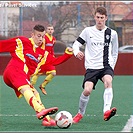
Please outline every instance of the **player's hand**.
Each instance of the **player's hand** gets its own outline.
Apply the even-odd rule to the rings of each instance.
[[[73,54],[73,49],[69,47],[67,47],[65,51],[65,53],[69,54]]]
[[[84,53],[80,51],[76,56],[76,58],[80,59],[81,61],[83,59],[84,55]]]

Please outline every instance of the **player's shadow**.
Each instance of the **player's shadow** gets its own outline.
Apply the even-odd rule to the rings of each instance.
[[[43,127],[46,129],[60,129],[57,127]]]

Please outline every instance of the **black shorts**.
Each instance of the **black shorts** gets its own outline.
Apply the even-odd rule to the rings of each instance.
[[[107,74],[112,76],[113,79],[114,74],[114,70],[109,66],[107,67],[106,67],[102,69],[87,69],[85,75],[84,76],[83,85],[82,86],[84,90],[84,85],[86,81],[90,81],[94,83],[94,85],[93,89],[95,89],[95,86],[100,78],[101,82],[102,81],[102,77],[105,75],[107,75]]]

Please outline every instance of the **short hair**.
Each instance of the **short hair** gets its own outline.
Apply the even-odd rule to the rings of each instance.
[[[45,27],[42,25],[38,24],[34,26],[33,31],[35,30],[41,32],[45,31]]]
[[[49,27],[54,27],[52,24],[48,24],[46,27],[46,28]]]
[[[105,7],[97,7],[95,11],[95,15],[97,13],[101,13],[99,14],[103,15],[107,16],[107,11]]]

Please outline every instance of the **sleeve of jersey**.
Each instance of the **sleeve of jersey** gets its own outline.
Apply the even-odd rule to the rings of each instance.
[[[73,50],[75,57],[77,55],[80,50],[80,47],[83,45],[76,40],[73,44],[72,49],[73,47],[74,52]]]
[[[112,45],[113,43],[112,48],[112,55],[114,60],[113,67],[114,68],[116,64],[118,56],[118,44],[119,46],[118,41],[118,36],[116,32],[114,35],[114,37],[112,41]]]
[[[73,52],[68,52],[67,49],[66,49],[64,54],[58,57],[53,57],[50,53],[47,57],[47,59],[45,64],[48,65],[46,64],[51,64],[55,66],[61,64],[65,62],[73,56]]]
[[[11,38],[13,39],[5,40],[1,40],[0,43],[0,52],[13,52],[14,51],[16,47],[16,43],[15,38]]]
[[[73,44],[73,47],[72,45],[74,52],[73,50],[75,57],[77,55],[80,50],[80,48],[86,41],[86,29],[84,29],[79,36],[75,41]]]

